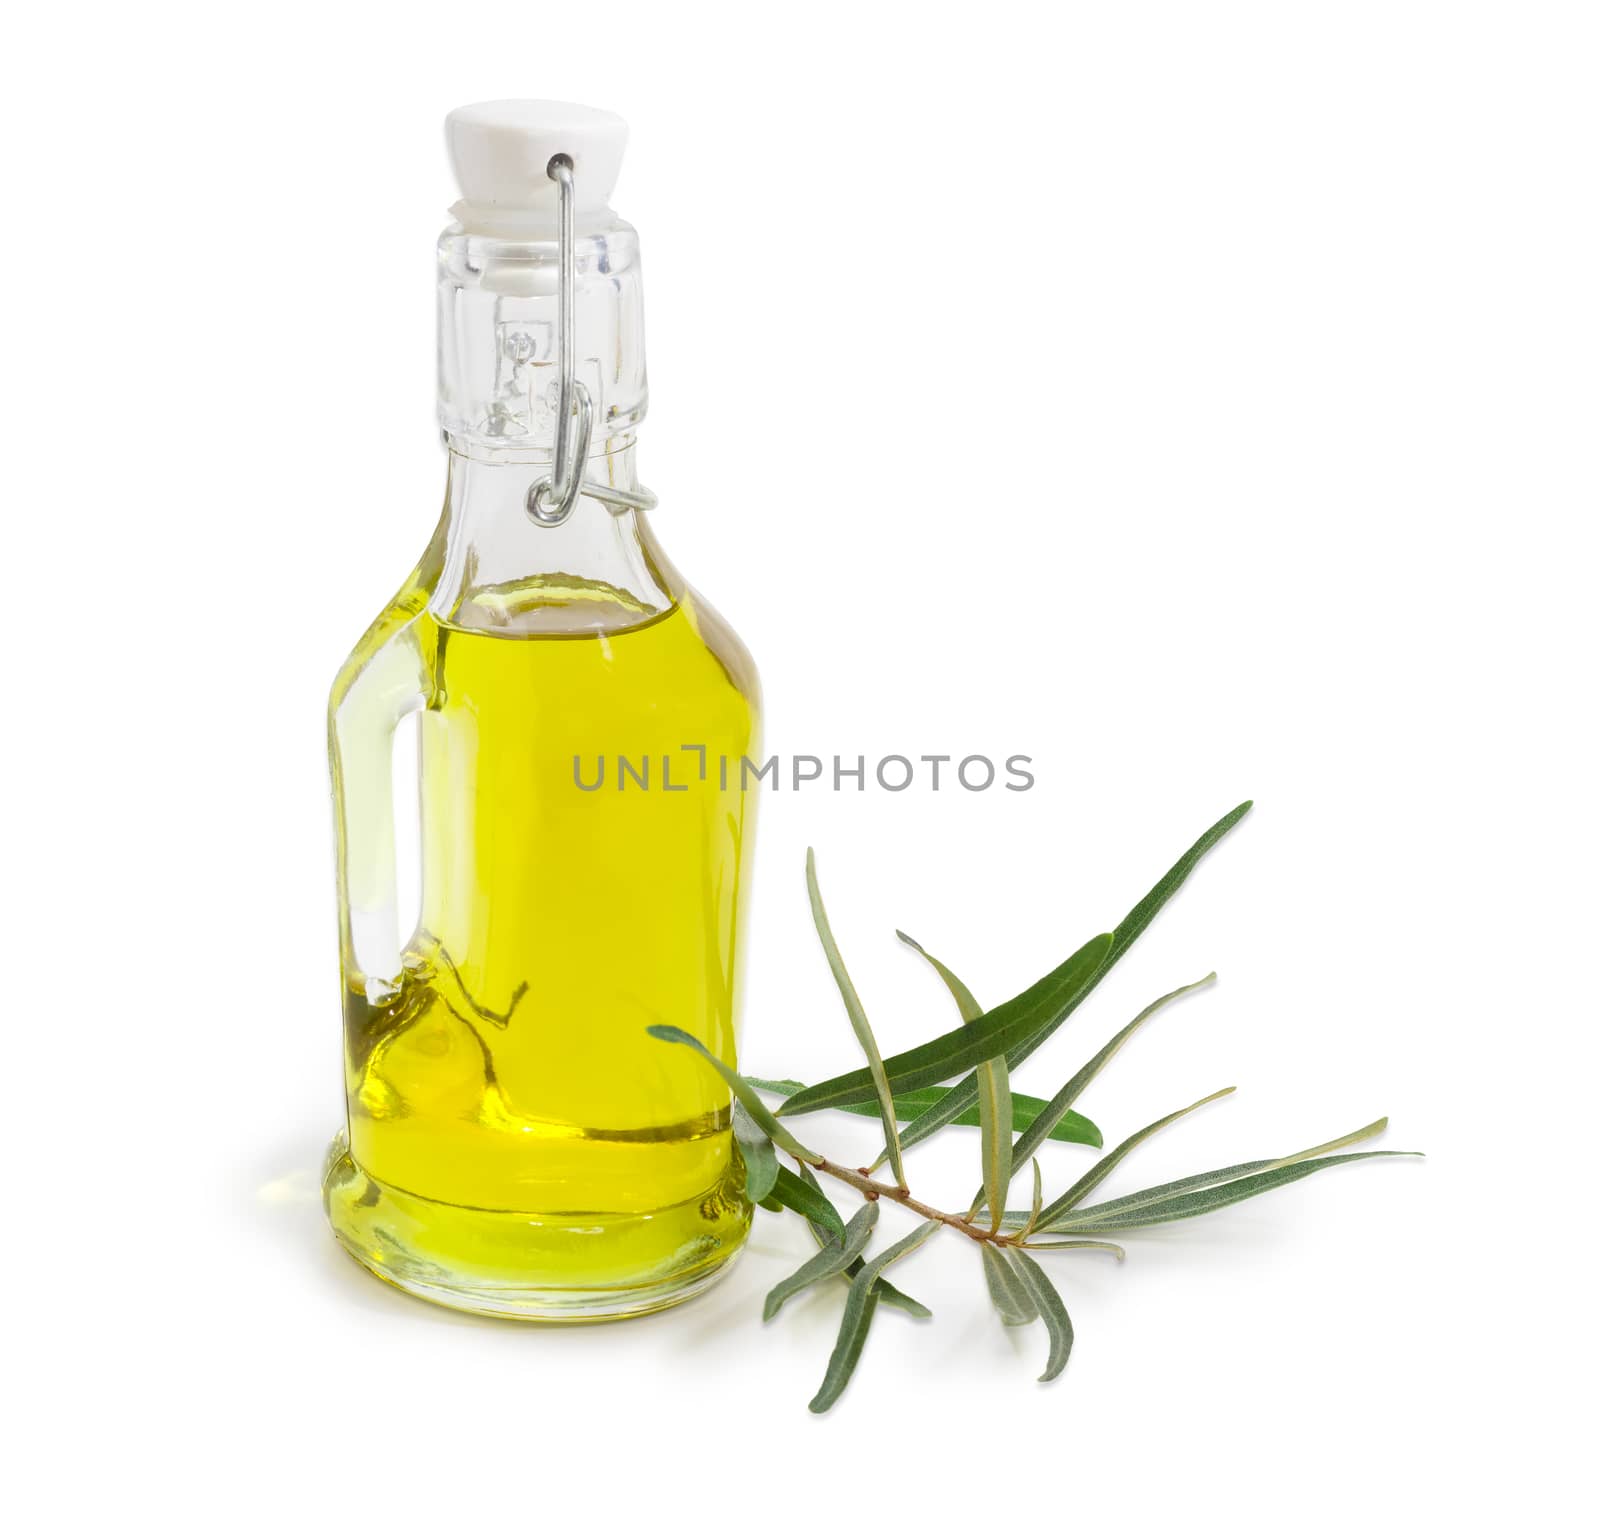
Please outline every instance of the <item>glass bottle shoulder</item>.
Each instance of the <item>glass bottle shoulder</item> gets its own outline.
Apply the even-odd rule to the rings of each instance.
[[[694,651],[703,652],[754,714],[760,706],[760,678],[750,651],[720,613],[681,577],[647,526],[640,526],[637,549],[649,574],[643,581],[624,581],[551,570],[479,585],[469,576],[456,593],[442,593],[449,533],[448,509],[418,564],[360,638],[335,677],[328,704],[331,725],[354,692],[388,691],[388,681],[426,686],[434,676],[442,639],[447,646],[453,636],[498,640],[512,646],[591,643],[613,656],[655,652],[667,666],[691,667]]]
[[[693,589],[685,587],[680,598],[680,605],[687,614],[701,644],[719,666],[736,692],[749,704],[753,713],[759,714],[761,703],[761,689],[759,673],[752,655],[735,630],[703,596]]]

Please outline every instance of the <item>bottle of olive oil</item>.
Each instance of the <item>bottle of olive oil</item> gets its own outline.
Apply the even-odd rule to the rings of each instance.
[[[694,1053],[664,1047],[645,1032],[655,1022],[684,1027],[730,1065],[735,1061],[740,927],[750,870],[755,782],[740,763],[758,759],[758,680],[744,646],[666,560],[649,525],[634,458],[646,397],[638,236],[607,207],[627,131],[614,115],[554,102],[492,102],[451,113],[446,134],[462,197],[438,246],[440,414],[450,463],[443,515],[421,562],[342,667],[330,696],[329,731],[337,833],[348,1128],[331,1147],[323,1192],[337,1237],[366,1268],[411,1293],[470,1311],[548,1319],[618,1317],[666,1306],[703,1288],[739,1249],[750,1221],[725,1085]],[[411,711],[420,714],[421,916],[409,936],[398,927],[391,757],[395,727]]]

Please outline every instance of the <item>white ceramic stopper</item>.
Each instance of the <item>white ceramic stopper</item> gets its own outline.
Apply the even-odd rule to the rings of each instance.
[[[531,100],[500,100],[456,108],[446,119],[447,150],[462,199],[456,211],[464,224],[496,222],[525,215],[553,217],[557,204],[557,187],[547,173],[554,155],[565,154],[572,160],[576,212],[605,208],[619,172],[627,136],[626,122],[614,113],[573,103]]]

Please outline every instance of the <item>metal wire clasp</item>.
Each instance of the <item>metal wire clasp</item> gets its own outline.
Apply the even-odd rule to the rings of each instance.
[[[575,377],[575,259],[573,162],[567,154],[556,154],[548,163],[547,174],[558,186],[558,340],[559,382],[557,429],[552,473],[530,485],[525,503],[528,516],[544,527],[557,527],[570,516],[581,494],[618,509],[648,510],[656,505],[656,497],[642,487],[633,493],[582,479],[593,426],[593,405],[585,385]]]

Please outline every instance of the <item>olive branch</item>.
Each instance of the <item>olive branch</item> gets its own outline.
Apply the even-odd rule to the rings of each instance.
[[[1225,1087],[1146,1125],[1100,1157],[1068,1190],[1046,1203],[1038,1150],[1047,1139],[1104,1147],[1100,1131],[1072,1108],[1078,1097],[1133,1033],[1168,1004],[1215,981],[1215,973],[1160,996],[1119,1031],[1047,1101],[1011,1091],[1010,1076],[1087,997],[1185,881],[1201,858],[1250,810],[1247,800],[1208,829],[1115,928],[1090,940],[1041,980],[987,1012],[954,972],[903,932],[896,935],[936,969],[963,1018],[959,1026],[909,1051],[883,1058],[828,923],[810,850],[805,873],[815,927],[868,1066],[815,1084],[743,1077],[684,1030],[664,1024],[648,1027],[653,1037],[694,1049],[724,1079],[734,1098],[733,1127],[750,1198],[771,1212],[791,1211],[806,1219],[820,1251],[768,1293],[763,1320],[771,1321],[788,1300],[814,1285],[841,1277],[848,1287],[838,1338],[810,1410],[822,1414],[835,1403],[852,1375],[879,1304],[926,1319],[930,1310],[889,1283],[883,1272],[945,1227],[977,1245],[990,1298],[1007,1327],[1044,1321],[1050,1346],[1042,1381],[1053,1380],[1067,1364],[1073,1341],[1073,1325],[1057,1288],[1033,1255],[1071,1250],[1126,1254],[1107,1235],[1206,1214],[1338,1165],[1367,1158],[1421,1154],[1342,1150],[1383,1132],[1387,1118],[1300,1152],[1218,1168],[1086,1207],[1083,1202],[1138,1145],[1171,1123],[1235,1090]],[[979,1127],[983,1183],[964,1212],[940,1209],[912,1195],[903,1167],[906,1150],[952,1123]],[[801,1143],[782,1119],[830,1108],[880,1118],[885,1146],[872,1167],[849,1167]],[[882,1200],[901,1205],[924,1219],[912,1232],[869,1258],[867,1251]],[[847,1222],[824,1193],[818,1173],[856,1190],[865,1202]],[[1028,1209],[1007,1208],[1013,1174],[1030,1165],[1032,1196]],[[762,1091],[784,1097],[775,1113],[762,1099]],[[873,1177],[887,1163],[893,1182]],[[793,1171],[779,1163],[780,1151],[795,1162]]]

